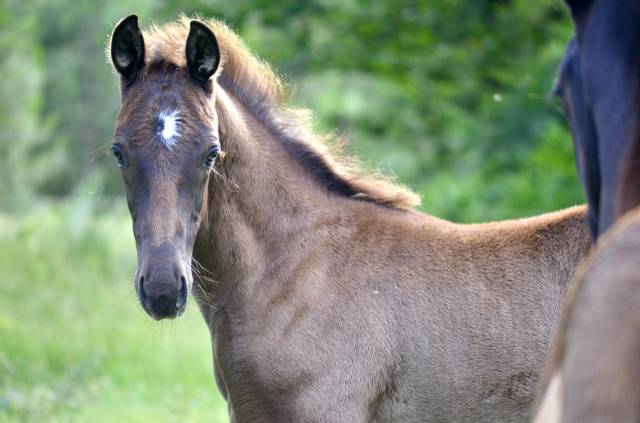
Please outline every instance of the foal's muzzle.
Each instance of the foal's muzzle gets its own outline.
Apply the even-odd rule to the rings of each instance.
[[[155,266],[142,266],[138,274],[138,278],[136,286],[140,302],[143,308],[153,319],[158,320],[166,318],[174,318],[180,316],[186,308],[187,300],[190,288],[190,276],[183,271],[182,266],[168,264],[166,261]]]
[[[156,320],[160,320],[166,318],[175,318],[182,314],[186,308],[186,304],[188,295],[188,289],[186,279],[182,276],[179,285],[156,284],[152,288],[148,287],[152,284],[147,283],[142,276],[139,283],[140,288],[139,293],[140,301],[144,309],[150,316]]]

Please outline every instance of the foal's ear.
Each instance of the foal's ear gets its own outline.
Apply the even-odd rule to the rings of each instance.
[[[570,8],[573,19],[576,26],[581,22],[586,15],[593,4],[595,0],[565,0],[565,2],[568,6]]]
[[[137,15],[130,15],[119,22],[116,26],[112,34],[111,41],[111,60],[115,68],[121,75],[124,80],[132,80],[144,66],[145,47],[143,37],[138,25],[138,19]]]
[[[211,30],[204,24],[198,21],[194,20],[190,22],[190,31],[187,38],[185,49],[188,69],[190,76],[200,83],[206,83],[219,67],[220,61],[220,50],[215,36]]]

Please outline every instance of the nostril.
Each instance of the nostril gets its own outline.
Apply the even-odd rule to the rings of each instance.
[[[142,298],[146,297],[146,294],[144,288],[144,284],[145,280],[144,276],[141,275],[139,279],[139,285],[138,283],[139,293],[141,297]]]
[[[180,309],[185,306],[187,300],[188,292],[187,282],[185,276],[181,276],[180,279],[180,288],[177,299],[176,300],[176,306],[179,310]]]

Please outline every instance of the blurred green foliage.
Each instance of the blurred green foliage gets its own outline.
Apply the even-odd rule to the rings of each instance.
[[[291,103],[313,109],[319,131],[336,131],[367,164],[393,174],[423,195],[423,210],[441,217],[467,222],[532,215],[584,201],[575,173],[570,138],[562,116],[546,96],[572,26],[560,0],[454,0],[404,1],[322,0],[298,1],[234,0],[130,0],[123,2],[60,0],[5,0],[0,2],[0,239],[0,421],[225,421],[225,406],[214,386],[208,332],[192,303],[185,318],[158,329],[137,306],[131,280],[135,269],[135,251],[119,175],[108,152],[119,97],[118,82],[103,54],[107,36],[120,17],[136,12],[144,25],[152,21],[162,23],[182,13],[221,18],[234,27],[257,54],[272,64],[294,88]]]
[[[38,197],[68,197],[91,180],[91,192],[107,199],[120,195],[121,181],[107,153],[119,97],[116,78],[106,63],[104,49],[107,35],[118,18],[135,11],[143,23],[168,21],[180,13],[221,18],[234,27],[257,54],[274,65],[294,89],[293,103],[314,109],[318,130],[337,131],[368,164],[394,174],[423,195],[423,210],[458,221],[486,220],[533,214],[581,202],[582,196],[574,174],[570,140],[560,114],[547,97],[556,66],[572,27],[560,0],[477,0],[390,1],[334,0],[295,1],[135,0],[123,3],[63,0],[4,1],[0,7],[0,19],[3,29],[0,39],[0,94],[4,100],[0,106],[0,207],[5,210],[22,210]]]

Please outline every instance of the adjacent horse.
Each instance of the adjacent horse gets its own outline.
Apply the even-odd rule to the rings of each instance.
[[[633,0],[568,0],[576,30],[576,36],[568,45],[560,72],[558,91],[563,96],[572,130],[578,169],[589,200],[589,209],[594,236],[604,233],[611,224],[621,220],[598,243],[596,250],[578,274],[541,382],[536,409],[536,422],[619,422],[640,420],[640,367],[637,360],[640,349],[640,314],[637,309],[640,292],[640,273],[637,268],[640,250],[640,209],[634,207],[640,204],[640,123],[638,106],[640,59],[637,47],[640,34],[640,2]]]
[[[634,183],[640,179],[640,129],[639,125],[640,79],[640,51],[637,46],[640,35],[640,2],[633,0],[568,0],[576,30],[576,36],[568,44],[558,75],[555,92],[563,99],[568,120],[572,129],[578,172],[587,195],[591,227],[594,239],[608,229],[616,218],[640,204],[640,184]]]
[[[591,245],[584,206],[527,219],[463,226],[413,211],[418,197],[406,188],[363,172],[312,132],[303,112],[285,107],[285,90],[269,66],[255,58],[232,31],[220,22],[183,19],[142,32],[134,15],[117,24],[111,37],[110,58],[121,79],[122,105],[117,117],[112,149],[123,175],[138,254],[135,288],[142,307],[155,319],[178,317],[184,310],[191,288],[211,333],[216,381],[227,402],[231,421],[398,422],[519,422],[528,417],[535,387],[571,276]]]
[[[601,423],[636,422],[640,420],[640,326],[640,314],[637,309],[640,302],[640,275],[638,261],[640,254],[640,208],[636,208],[618,220],[614,226],[602,237],[590,258],[581,266],[576,274],[576,282],[568,296],[568,306],[564,313],[541,383],[541,391],[536,408],[536,423]]]

